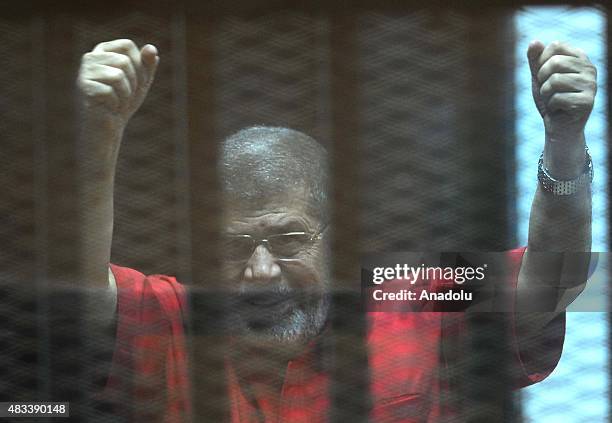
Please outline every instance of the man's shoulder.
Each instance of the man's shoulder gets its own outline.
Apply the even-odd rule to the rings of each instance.
[[[143,317],[143,312],[149,311],[153,314],[157,313],[162,316],[181,319],[187,303],[186,298],[185,287],[173,276],[158,274],[146,275],[134,269],[110,264],[116,282],[118,295],[118,313],[123,314],[133,314],[137,312]]]

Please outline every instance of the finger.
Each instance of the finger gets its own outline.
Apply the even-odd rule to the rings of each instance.
[[[527,56],[529,64],[533,79],[536,80],[536,76],[538,71],[540,67],[538,64],[538,60],[543,51],[545,47],[543,43],[538,40],[533,40],[529,45],[527,52]]]
[[[113,87],[119,98],[127,99],[130,98],[132,93],[130,85],[124,72],[118,68],[99,64],[94,67],[88,79],[109,85]]]
[[[540,68],[537,74],[537,78],[540,83],[542,83],[548,79],[553,73],[579,73],[586,68],[586,63],[581,59],[576,58],[576,57],[560,55],[554,55]]]
[[[562,111],[567,111],[569,112],[582,109],[591,109],[593,104],[592,101],[592,96],[586,94],[581,92],[579,93],[571,92],[573,93],[556,93],[552,95],[547,104],[547,109],[549,112]]]
[[[577,57],[575,58],[588,59],[584,53],[581,49],[575,48],[561,42],[557,41],[549,44],[543,51],[538,60],[538,69],[547,62],[552,56],[557,55],[563,55]]]
[[[543,83],[540,90],[540,94],[545,97],[551,96],[555,93],[572,92],[581,92],[584,87],[584,81],[580,79],[580,74],[573,73],[569,74],[563,74],[555,73]]]
[[[131,60],[138,79],[138,83],[141,83],[140,76],[140,69],[142,65],[140,52],[136,45],[132,40],[126,39],[120,39],[101,43],[94,48],[93,52],[113,52],[127,55]]]
[[[142,62],[146,73],[145,78],[146,84],[150,84],[154,77],[159,61],[158,51],[156,47],[151,44],[147,44],[142,48],[140,52]]]
[[[132,92],[135,92],[138,87],[138,82],[135,69],[132,60],[126,55],[120,53],[106,52],[92,53],[94,52],[86,54],[87,59],[89,59],[95,64],[105,65],[119,68],[124,72],[130,84]]]
[[[82,90],[88,100],[98,104],[101,104],[107,107],[111,110],[116,110],[120,104],[120,100],[112,86],[99,82],[91,80],[87,80],[82,83]]]

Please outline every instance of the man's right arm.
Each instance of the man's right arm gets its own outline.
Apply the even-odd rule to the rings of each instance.
[[[113,316],[116,300],[116,292],[109,268],[113,226],[113,199],[114,179],[118,154],[123,134],[128,121],[142,103],[153,80],[159,59],[155,46],[146,45],[140,49],[130,40],[115,40],[98,44],[94,49],[83,56],[77,79],[80,107],[79,168],[79,218],[82,251],[81,266],[84,283],[91,288],[108,288],[108,294],[101,298],[98,311],[104,315]]]

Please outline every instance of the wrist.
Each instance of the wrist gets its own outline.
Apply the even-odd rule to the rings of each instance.
[[[547,132],[543,158],[544,165],[552,177],[561,180],[570,180],[579,176],[583,173],[586,159],[585,148],[585,138],[583,132],[577,135],[573,134],[569,134],[562,136],[553,136]]]
[[[82,115],[82,127],[86,132],[101,133],[108,137],[121,137],[127,125],[127,121],[117,114],[105,112],[95,109],[87,109]]]
[[[112,121],[103,117],[85,116],[82,122],[80,134],[80,141],[81,159],[88,163],[88,165],[96,169],[106,169],[111,172],[114,172],[117,160],[118,153],[123,136],[125,126]]]
[[[544,152],[540,157],[538,164],[538,180],[541,188],[557,196],[566,196],[575,194],[578,192],[591,185],[593,178],[593,166],[591,158],[587,148],[585,146],[583,172],[578,176],[571,179],[560,179],[553,177],[544,164]]]

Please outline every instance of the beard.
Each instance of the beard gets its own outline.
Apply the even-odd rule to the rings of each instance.
[[[327,289],[294,289],[282,284],[272,288],[265,289],[241,288],[239,293],[232,301],[229,314],[229,326],[236,340],[243,344],[261,346],[266,345],[277,347],[303,346],[320,334],[324,327],[327,320],[330,304],[330,295]]]
[[[231,339],[230,341],[229,356],[238,375],[253,380],[283,380],[287,362],[302,354],[308,348],[307,344],[317,337],[324,329],[327,319],[332,296],[326,292],[298,292],[280,286],[272,290],[259,291],[244,290],[234,298],[230,314]]]

